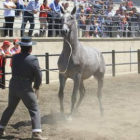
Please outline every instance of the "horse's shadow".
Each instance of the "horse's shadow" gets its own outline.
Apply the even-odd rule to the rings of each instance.
[[[57,123],[58,122],[66,121],[66,117],[67,119],[66,115],[65,115],[61,113],[50,113],[52,114],[42,116],[41,119],[41,124],[47,124],[52,125]],[[17,129],[21,127],[22,126],[30,126],[31,125],[31,121],[21,121],[19,122],[18,122],[14,124],[10,125],[15,129]]]

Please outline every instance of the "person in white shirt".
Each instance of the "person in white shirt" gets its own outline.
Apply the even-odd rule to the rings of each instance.
[[[16,6],[12,0],[5,0],[5,2],[3,2],[3,5],[5,9],[4,12],[5,25],[4,28],[5,28],[4,31],[4,35],[5,37],[8,36],[12,37],[13,35],[13,26],[15,14],[15,10],[13,10],[17,7]]]

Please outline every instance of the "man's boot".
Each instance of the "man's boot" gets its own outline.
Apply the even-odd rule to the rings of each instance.
[[[40,132],[33,132],[32,135],[32,140],[48,140],[48,138],[46,138],[42,137]]]
[[[0,128],[0,138],[5,135],[6,135],[4,129]]]

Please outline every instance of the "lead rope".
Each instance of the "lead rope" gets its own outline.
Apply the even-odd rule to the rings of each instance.
[[[68,68],[69,63],[71,55],[72,55],[72,47],[70,43],[66,40],[65,40],[68,44],[70,48],[71,51],[70,52],[69,59],[68,57],[68,62],[66,68],[63,72],[61,71],[58,72],[58,71],[46,69],[42,69],[40,70],[50,71],[62,74],[66,73],[66,72]]]

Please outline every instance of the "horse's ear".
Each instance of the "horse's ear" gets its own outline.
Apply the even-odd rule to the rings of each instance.
[[[61,13],[64,14],[65,14],[65,13],[62,7],[60,6]]]
[[[71,14],[72,15],[74,15],[76,12],[76,6],[75,6],[72,11]]]

